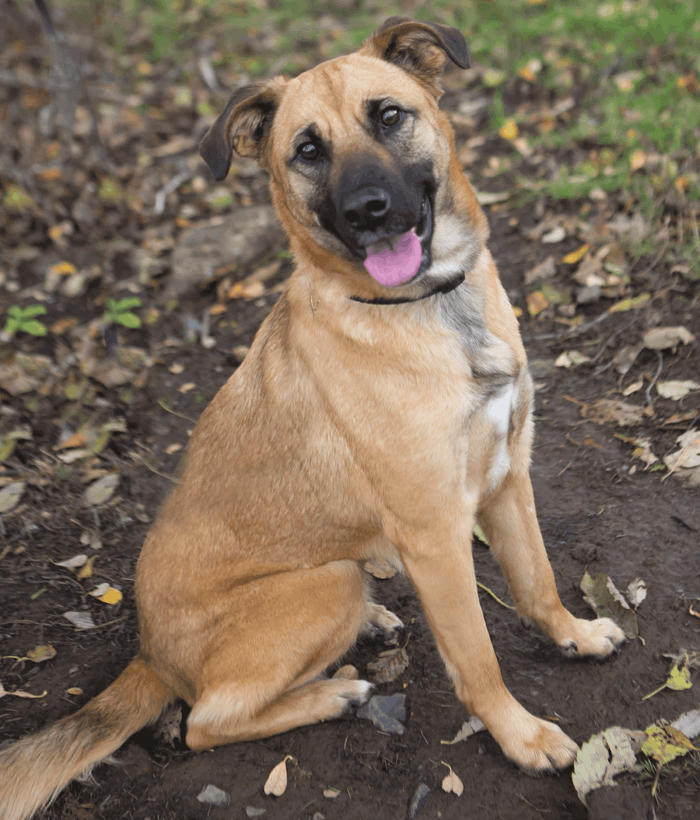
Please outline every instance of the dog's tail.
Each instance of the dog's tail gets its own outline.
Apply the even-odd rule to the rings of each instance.
[[[137,656],[113,684],[74,714],[63,719],[34,735],[21,739],[0,753],[0,820],[26,820],[37,810],[48,805],[73,778],[90,772],[93,766],[117,750],[129,736],[156,719],[173,697],[147,662]]]

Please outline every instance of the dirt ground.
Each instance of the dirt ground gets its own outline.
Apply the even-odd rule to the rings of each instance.
[[[700,605],[700,507],[698,491],[662,471],[645,470],[631,443],[616,436],[646,436],[660,458],[677,448],[676,438],[697,424],[697,392],[679,403],[653,395],[653,411],[632,427],[594,421],[587,409],[601,398],[620,398],[621,378],[615,368],[556,368],[553,361],[565,350],[578,346],[605,364],[625,344],[635,344],[648,327],[682,326],[700,339],[699,283],[637,259],[626,295],[651,292],[650,304],[636,312],[606,313],[611,299],[576,306],[585,328],[563,324],[553,306],[530,318],[524,274],[546,258],[547,249],[527,236],[545,217],[577,220],[577,204],[541,203],[536,206],[487,208],[493,232],[490,245],[513,303],[522,310],[521,327],[536,384],[537,431],[532,470],[539,520],[564,604],[577,616],[593,617],[578,585],[584,573],[607,573],[621,590],[637,577],[645,580],[649,595],[637,610],[640,636],[605,663],[569,662],[540,636],[523,628],[514,613],[482,591],[481,602],[507,687],[530,712],[556,721],[579,743],[611,725],[641,730],[661,717],[670,720],[698,706],[698,684],[684,691],[665,690],[642,701],[667,678],[673,653],[700,650]],[[100,385],[95,408],[116,407],[125,424],[98,458],[103,469],[119,469],[118,494],[97,512],[81,503],[85,474],[56,468],[56,419],[64,416],[66,396],[47,389],[28,398],[3,392],[3,428],[29,424],[33,434],[8,462],[6,476],[28,480],[21,506],[0,520],[0,678],[7,692],[47,693],[37,700],[7,696],[0,700],[0,745],[71,713],[113,681],[138,649],[133,590],[134,567],[144,535],[175,475],[188,435],[203,408],[240,361],[239,345],[246,345],[278,296],[270,286],[258,299],[228,301],[211,350],[182,340],[183,316],[199,316],[216,302],[216,282],[185,292],[176,309],[128,336],[128,343],[155,352],[153,367],[129,396]],[[190,820],[262,816],[266,820],[405,819],[421,783],[430,790],[415,817],[492,820],[625,820],[697,820],[700,815],[700,758],[692,754],[664,768],[652,799],[653,768],[617,778],[621,786],[599,790],[584,807],[576,795],[569,770],[553,777],[529,778],[508,762],[486,732],[447,746],[467,718],[452,689],[417,600],[406,578],[375,581],[376,599],[401,617],[409,665],[395,682],[377,685],[377,693],[407,695],[406,733],[390,736],[354,716],[272,738],[196,754],[148,729],[135,736],[116,754],[116,764],[97,767],[92,782],[72,784],[46,813],[48,820]],[[122,590],[122,602],[109,607],[89,596],[87,585],[56,563],[86,550],[94,555],[95,577]],[[69,313],[87,321],[93,300],[136,278],[131,264],[116,265],[110,285],[92,281],[82,308],[57,294],[49,302],[54,320]],[[663,378],[692,379],[698,376],[698,341],[663,352]],[[486,546],[474,542],[478,580],[508,603],[507,587]],[[116,205],[95,231],[122,235],[135,246],[143,224],[121,220]],[[279,799],[262,793],[267,774],[288,754],[289,787]],[[385,645],[365,640],[346,656],[363,677]],[[65,356],[56,338],[23,336],[15,347],[23,352]],[[659,365],[654,350],[641,350],[624,384],[643,376],[649,385]],[[227,807],[203,805],[196,796],[210,783],[231,795]],[[461,798],[441,791],[449,763],[465,784]],[[67,611],[89,612],[96,628],[79,631],[62,616]],[[29,228],[8,232],[12,245],[45,233],[34,216]],[[36,665],[23,657],[37,645],[53,645],[56,657]],[[40,286],[44,276],[29,264],[22,267],[23,287]],[[610,219],[624,204],[611,200],[589,216]],[[140,294],[145,307],[159,302],[163,281]],[[490,138],[474,148],[483,160],[500,149]],[[559,255],[576,249],[579,243],[572,235],[556,249]],[[454,90],[444,98],[448,110],[467,97]],[[252,202],[265,201],[264,185],[255,183]],[[191,128],[192,121],[168,123],[172,133]],[[90,232],[86,230],[78,254],[90,254]],[[644,389],[626,401],[645,407]],[[271,286],[290,273],[286,262]],[[89,550],[84,543],[97,536],[102,544]],[[334,799],[322,795],[329,787],[340,791]],[[3,293],[3,309],[15,297]],[[555,282],[567,276],[560,266]],[[167,266],[157,275],[167,281]]]
[[[49,818],[244,818],[246,807],[265,809],[265,818],[404,818],[418,784],[425,783],[431,791],[418,816],[491,820],[588,817],[573,788],[570,773],[539,779],[527,777],[507,762],[487,733],[452,746],[440,745],[454,736],[467,716],[452,691],[418,603],[406,579],[376,581],[377,599],[402,617],[410,665],[396,682],[377,686],[379,694],[406,693],[409,712],[404,736],[388,736],[355,717],[291,732],[280,737],[193,754],[183,747],[171,748],[147,729],[127,743],[117,756],[120,765],[98,767],[93,784],[71,786],[48,813]],[[591,615],[577,586],[584,572],[607,572],[621,589],[637,576],[645,579],[650,593],[638,612],[641,636],[604,664],[565,661],[548,642],[523,628],[515,615],[483,592],[482,604],[506,683],[517,698],[535,714],[555,719],[579,743],[612,724],[641,729],[660,717],[671,718],[698,705],[697,691],[663,692],[642,703],[642,697],[663,682],[670,664],[663,654],[700,646],[700,622],[687,612],[700,598],[700,508],[697,491],[632,466],[629,446],[614,437],[614,428],[582,419],[577,402],[590,402],[605,392],[598,379],[553,367],[551,349],[536,339],[548,326],[524,322],[523,331],[537,384],[537,434],[532,471],[541,525],[564,604],[580,617]],[[41,525],[29,536],[8,520],[6,538],[26,546],[5,557],[0,587],[4,654],[19,654],[22,648],[49,643],[59,651],[55,659],[40,665],[3,661],[5,687],[47,694],[42,700],[4,699],[0,708],[3,738],[14,738],[69,713],[111,682],[137,649],[137,632],[132,590],[134,564],[147,526],[170,482],[151,471],[132,469],[124,478],[118,504],[99,515],[100,576],[122,587],[125,599],[108,617],[68,572],[51,564],[77,553],[81,532],[96,529],[91,513],[76,508],[75,498],[55,485],[32,489],[31,504]],[[178,457],[165,455],[167,445],[183,441],[202,405],[176,388],[193,376],[207,401],[233,369],[225,340],[212,351],[190,345],[174,352],[155,368],[136,405],[128,409],[128,431],[120,444],[126,451],[137,437],[148,442],[162,474],[174,473]],[[698,818],[700,772],[679,766],[662,777],[655,816],[666,820]],[[521,243],[495,219],[492,249],[516,302]],[[640,799],[651,817],[650,778],[631,777],[626,788],[605,796],[612,806],[595,817],[620,817],[631,799]],[[477,542],[474,550],[479,580],[507,601],[506,586],[488,550]],[[292,755],[289,789],[280,799],[262,794],[267,773],[286,755]],[[221,809],[198,804],[196,796],[209,782],[231,794],[230,806]],[[61,612],[86,609],[104,626],[76,634]],[[361,671],[385,648],[379,642],[364,642],[346,658]],[[447,771],[440,761],[448,762],[465,782],[463,797],[443,793],[439,785]],[[671,298],[664,323],[685,325],[698,334],[697,311],[689,317]],[[267,308],[239,302],[239,324],[256,325]],[[678,362],[674,376],[693,375],[693,358]],[[167,369],[176,359],[185,369],[176,378]],[[167,412],[157,401],[164,394],[174,399]],[[341,790],[334,800],[321,796],[329,786]],[[80,686],[83,696],[64,695],[68,686]],[[613,390],[615,381],[611,376],[603,387]]]

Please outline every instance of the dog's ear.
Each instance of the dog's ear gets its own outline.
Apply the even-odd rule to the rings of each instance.
[[[470,58],[466,41],[460,29],[426,21],[416,21],[409,18],[396,16],[388,19],[379,28],[364,44],[364,49],[372,54],[397,65],[426,83],[440,96],[439,80],[447,58],[461,68],[469,68]]]
[[[199,144],[200,154],[207,163],[215,179],[220,182],[227,176],[234,151],[241,156],[252,157],[264,165],[264,159],[267,139],[285,82],[282,78],[276,78],[266,83],[249,85],[235,91],[229,99],[224,109]]]

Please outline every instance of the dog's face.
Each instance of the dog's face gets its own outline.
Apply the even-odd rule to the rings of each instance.
[[[455,190],[450,181],[454,152],[451,128],[438,108],[440,74],[447,58],[466,68],[469,56],[464,38],[458,30],[393,17],[355,54],[326,62],[288,82],[280,78],[236,92],[202,143],[201,151],[218,180],[226,177],[232,152],[255,157],[270,171],[273,202],[298,254],[300,250],[323,269],[348,274],[365,295],[385,294],[389,288],[420,297],[463,274],[470,255],[476,252],[483,228],[472,202],[454,202],[466,194]]]

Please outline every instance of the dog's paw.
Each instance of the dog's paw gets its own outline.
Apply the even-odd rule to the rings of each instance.
[[[332,680],[338,684],[334,693],[335,698],[344,701],[344,711],[349,710],[351,706],[358,706],[364,704],[369,698],[374,688],[373,684],[367,681],[361,680],[347,680],[340,678]]]
[[[571,658],[584,657],[605,658],[612,654],[627,639],[624,633],[610,618],[601,618],[591,621],[580,619],[573,619],[573,628],[570,635],[564,639],[557,642],[566,656]]]
[[[573,765],[579,746],[555,724],[535,717],[520,707],[521,713],[515,719],[499,722],[499,728],[488,727],[506,756],[520,767],[526,773],[536,775],[552,773],[559,769],[563,769]]]
[[[382,636],[386,639],[393,637],[394,632],[404,627],[403,622],[393,613],[383,606],[371,602],[368,606],[368,618],[365,627],[364,632],[371,637]]]

